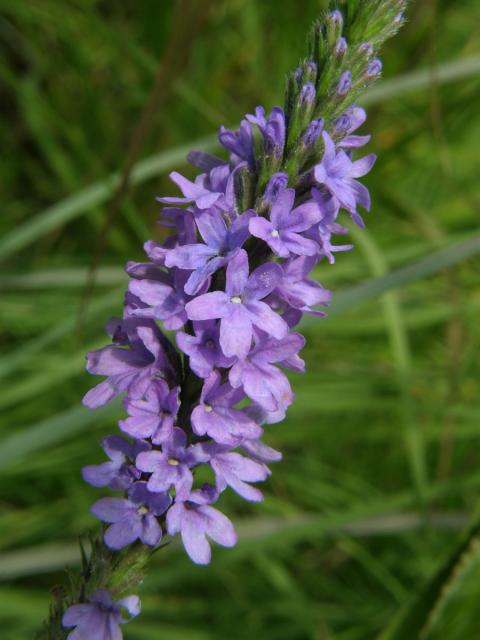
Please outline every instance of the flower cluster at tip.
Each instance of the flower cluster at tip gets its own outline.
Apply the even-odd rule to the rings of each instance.
[[[309,60],[291,75],[285,110],[276,106],[268,115],[261,106],[243,120],[237,132],[220,127],[219,142],[228,153],[228,161],[197,150],[189,153],[189,162],[202,172],[193,181],[175,172],[170,176],[182,195],[158,198],[164,206],[162,223],[174,230],[162,246],[151,240],[144,245],[148,261],[127,263],[126,270],[130,278],[122,319],[114,319],[107,325],[113,344],[88,354],[87,371],[107,378],[84,396],[87,407],[98,408],[122,393],[127,416],[118,423],[122,434],[106,437],[102,444],[109,461],[83,469],[84,480],[95,486],[121,491],[123,496],[101,498],[92,507],[93,514],[106,523],[105,544],[115,551],[138,541],[152,547],[158,545],[165,530],[169,535],[180,534],[186,551],[196,564],[209,563],[211,555],[209,540],[230,548],[238,540],[231,521],[213,505],[228,486],[247,501],[263,500],[257,485],[271,474],[268,464],[280,460],[281,455],[262,441],[265,425],[281,422],[294,398],[285,370],[304,372],[304,363],[299,354],[306,340],[295,329],[304,314],[323,315],[332,295],[308,275],[321,260],[334,263],[335,253],[351,249],[351,244],[336,244],[334,238],[348,232],[337,220],[341,209],[362,227],[361,209],[370,209],[369,190],[358,180],[370,170],[376,158],[373,154],[354,159],[354,152],[368,142],[369,137],[355,133],[367,116],[362,108],[348,102],[343,112],[339,107],[359,80],[343,68],[327,92],[329,103],[335,103],[334,117],[320,117],[314,105],[323,104],[319,91],[323,79],[317,64]],[[364,58],[363,81],[380,73],[381,65],[365,43],[353,59]],[[342,60],[348,45],[341,35],[331,43],[331,54]],[[175,347],[162,331],[161,326],[175,333]],[[333,29],[337,29],[338,11],[328,16]]]

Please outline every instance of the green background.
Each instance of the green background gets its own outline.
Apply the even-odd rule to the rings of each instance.
[[[266,441],[285,453],[265,487],[265,503],[251,506],[227,491],[220,506],[237,524],[241,540],[234,550],[215,549],[209,568],[195,567],[175,544],[158,554],[142,591],[144,614],[125,629],[126,640],[245,640],[371,640],[420,592],[421,588],[456,546],[461,531],[477,511],[480,476],[479,342],[480,272],[479,252],[480,70],[480,6],[477,0],[421,0],[410,6],[406,27],[384,50],[384,79],[368,95],[370,150],[380,157],[367,182],[374,200],[367,231],[353,231],[356,250],[316,269],[318,279],[337,294],[330,318],[305,324],[307,376],[291,376],[298,397],[285,422],[268,428]],[[29,0],[0,0],[0,183],[1,187],[0,362],[0,637],[5,640],[29,639],[46,613],[52,586],[62,581],[62,567],[77,560],[76,537],[97,527],[88,506],[103,493],[82,483],[80,467],[103,460],[98,440],[115,429],[120,405],[89,413],[79,402],[94,380],[84,373],[84,353],[107,342],[101,328],[111,315],[119,314],[126,280],[121,267],[128,260],[142,260],[142,244],[149,237],[162,238],[155,195],[175,193],[166,176],[171,169],[185,170],[185,149],[212,135],[219,124],[233,125],[258,104],[281,105],[285,75],[303,55],[306,32],[322,4],[315,0],[201,0],[205,20],[192,19],[194,0],[181,5],[184,38],[174,26],[179,3],[165,0]],[[121,171],[158,69],[163,64],[163,87],[127,194],[109,230],[88,309],[81,303],[85,280],[107,214],[113,172]],[[470,554],[467,570],[438,611],[427,637],[444,640],[468,640],[480,637],[480,572],[475,554]],[[400,640],[414,640],[416,631]]]

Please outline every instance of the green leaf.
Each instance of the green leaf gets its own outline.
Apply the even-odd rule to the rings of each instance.
[[[462,539],[449,557],[440,567],[436,573],[410,605],[406,608],[380,636],[378,640],[397,640],[416,639],[421,640],[428,637],[443,608],[453,593],[460,585],[467,572],[480,560],[480,520],[473,525],[469,531]]]

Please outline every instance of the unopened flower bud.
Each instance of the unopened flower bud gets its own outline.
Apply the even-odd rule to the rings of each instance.
[[[369,58],[373,55],[374,51],[374,50],[371,44],[367,42],[364,42],[359,46],[357,51],[362,57]]]
[[[327,22],[333,26],[334,26],[341,29],[343,26],[343,18],[342,13],[338,10],[334,10],[329,13],[327,17]]]
[[[382,68],[382,63],[378,58],[374,58],[368,65],[365,74],[368,78],[373,78],[381,74]]]
[[[264,195],[262,199],[266,204],[271,205],[275,201],[279,194],[287,188],[288,184],[288,174],[281,172],[279,172],[272,175],[266,187]]]
[[[337,41],[335,46],[334,53],[337,59],[340,60],[343,58],[347,50],[347,42],[345,38],[344,37],[340,37]]]
[[[302,87],[299,98],[300,105],[302,108],[309,107],[314,104],[316,96],[316,92],[313,83],[309,82]]]
[[[320,135],[323,128],[324,123],[324,119],[318,119],[312,121],[303,135],[302,141],[304,146],[308,148],[313,146]]]
[[[341,75],[337,87],[337,95],[342,96],[346,95],[350,89],[352,84],[351,72],[348,70]]]

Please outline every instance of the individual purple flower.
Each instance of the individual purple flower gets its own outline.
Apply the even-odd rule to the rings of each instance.
[[[180,406],[179,393],[181,388],[175,387],[171,390],[164,381],[158,380],[146,391],[145,398],[137,399],[126,398],[123,405],[130,416],[126,419],[118,421],[122,431],[135,438],[150,438],[154,444],[161,444],[170,438],[173,432],[174,423]]]
[[[143,451],[147,451],[151,449],[151,445],[147,442],[143,440],[136,440],[132,443],[120,436],[114,435],[103,438],[102,442],[102,446],[110,461],[102,464],[86,466],[82,468],[82,475],[85,481],[96,487],[109,487],[115,490],[127,490],[134,482],[140,478],[140,473],[134,464],[136,456]]]
[[[232,163],[236,165],[243,161],[247,162],[252,169],[255,165],[255,158],[253,132],[250,123],[246,120],[242,120],[238,131],[234,132],[221,126],[218,135],[221,145],[231,153],[231,157]]]
[[[217,489],[222,492],[229,485],[235,492],[248,501],[259,502],[263,500],[263,495],[260,490],[247,483],[264,481],[271,473],[266,465],[250,459],[236,452],[229,451],[216,447],[216,451],[211,456],[210,464],[215,473]]]
[[[371,137],[370,135],[359,136],[351,134],[365,122],[367,115],[364,109],[356,105],[351,105],[340,117],[335,120],[334,125],[335,132],[341,134],[346,135],[338,142],[338,146],[342,148],[351,149],[362,147],[370,141]]]
[[[241,247],[249,236],[248,222],[255,215],[255,211],[248,211],[236,218],[232,225],[228,227],[220,211],[212,210],[197,218],[197,227],[205,243],[186,244],[175,248],[169,251],[166,256],[165,263],[167,267],[177,267],[184,270],[192,271],[185,284],[185,292],[190,295],[195,295],[214,272],[227,264],[237,248]]]
[[[123,636],[119,626],[128,622],[140,613],[140,599],[133,594],[115,602],[110,592],[104,589],[99,589],[87,598],[89,602],[71,605],[65,612],[62,619],[63,628],[77,627],[68,635],[67,640],[122,640]],[[130,617],[126,620],[122,616],[122,609],[126,610]]]
[[[183,332],[177,332],[176,337],[177,344],[180,350],[189,356],[189,366],[196,375],[202,378],[207,378],[214,368],[228,368],[234,363],[234,358],[227,358],[223,353],[219,343],[219,324],[215,320],[205,321],[193,322],[194,336]]]
[[[83,399],[83,403],[90,408],[96,408],[105,404],[118,395],[127,391],[132,398],[141,398],[155,378],[162,377],[172,378],[171,366],[162,345],[164,338],[156,324],[152,320],[128,318],[122,321],[117,321],[117,328],[113,338],[118,345],[111,345],[87,354],[87,369],[90,374],[108,376],[106,380],[87,392]]]
[[[284,320],[262,301],[278,284],[282,273],[279,265],[271,263],[260,266],[249,277],[248,256],[244,249],[239,249],[237,254],[230,260],[226,270],[226,292],[215,291],[200,295],[186,305],[186,311],[190,320],[206,320],[220,318],[220,344],[225,355],[229,356],[245,357],[250,349],[254,325],[261,327],[266,333],[280,339],[288,333],[288,327]]]
[[[300,234],[307,230],[320,220],[322,214],[314,201],[307,202],[293,209],[295,194],[295,189],[287,189],[278,196],[271,209],[269,220],[260,216],[253,217],[249,223],[249,230],[252,235],[265,241],[276,255],[286,258],[291,254],[300,255],[315,255],[318,251],[318,244]]]
[[[118,498],[104,498],[97,501],[91,508],[93,515],[111,525],[105,530],[104,538],[106,545],[113,550],[118,550],[132,543],[138,538],[143,544],[154,547],[161,541],[162,531],[157,518],[167,510],[171,503],[171,499],[167,494],[153,493],[147,490],[146,482],[136,482],[129,492],[128,499]]]
[[[281,298],[291,306],[304,312],[310,313],[320,316],[325,316],[324,312],[312,309],[313,306],[320,305],[328,305],[331,300],[331,292],[324,288],[316,281],[308,277],[317,260],[317,257],[301,257],[290,259],[281,265],[284,275],[274,293]]]
[[[179,187],[183,194],[183,197],[167,197],[157,198],[160,202],[168,204],[186,204],[194,202],[199,209],[207,209],[216,203],[223,197],[224,191],[221,187],[228,178],[230,171],[228,165],[224,164],[212,169],[211,172],[197,176],[194,182],[189,180],[177,172],[172,172],[169,177]]]
[[[284,417],[286,409],[293,401],[293,394],[287,377],[274,363],[283,364],[302,349],[306,340],[299,334],[291,333],[280,341],[270,338],[264,340],[260,339],[246,359],[238,361],[231,369],[229,373],[229,381],[234,388],[242,388],[247,396],[268,412],[273,412],[267,421],[279,421]]]
[[[205,452],[201,444],[187,446],[187,438],[183,429],[174,428],[171,439],[162,444],[162,451],[157,450],[140,453],[136,460],[136,465],[141,471],[152,474],[147,483],[148,490],[152,492],[167,492],[172,485],[175,489],[176,500],[186,500],[192,488],[193,482],[192,468],[203,462],[207,462],[209,457]]]
[[[227,517],[209,504],[216,499],[218,494],[203,489],[192,492],[187,501],[179,501],[174,503],[167,513],[166,524],[169,535],[180,533],[186,551],[194,563],[204,565],[209,563],[211,558],[211,550],[207,537],[225,547],[233,547],[237,541],[237,537],[234,527]]]
[[[356,210],[357,203],[369,211],[370,205],[370,196],[365,186],[355,179],[367,174],[373,165],[376,157],[373,153],[353,162],[343,150],[336,151],[334,143],[327,132],[323,132],[325,150],[322,162],[314,167],[314,176],[317,183],[326,187],[332,195],[336,197],[342,207],[348,210],[355,222],[360,226],[364,226],[363,220]]]
[[[274,107],[267,119],[265,116],[265,109],[260,106],[255,109],[255,115],[248,114],[246,117],[249,122],[257,125],[264,139],[264,150],[267,155],[279,160],[283,157],[286,135],[286,128],[285,115],[283,111],[280,107]]]
[[[129,291],[147,305],[148,309],[140,309],[132,314],[162,320],[166,329],[173,330],[181,328],[187,320],[185,305],[190,298],[185,292],[185,284],[189,274],[182,270],[176,269],[169,272],[158,271],[155,279],[131,279],[129,286]]]
[[[236,446],[245,439],[256,439],[261,436],[263,429],[242,410],[233,407],[244,397],[241,391],[233,389],[229,384],[221,384],[221,378],[218,372],[213,371],[204,383],[200,398],[200,402],[194,409],[191,415],[191,420],[193,431],[200,436],[207,434],[216,442],[225,445]]]
[[[335,261],[334,253],[348,251],[353,248],[353,244],[337,245],[332,244],[332,239],[334,235],[347,235],[349,230],[335,221],[339,211],[339,204],[336,198],[328,192],[322,192],[314,188],[310,191],[323,214],[318,225],[313,226],[306,234],[315,241],[320,246],[320,255],[326,257],[332,265]]]

